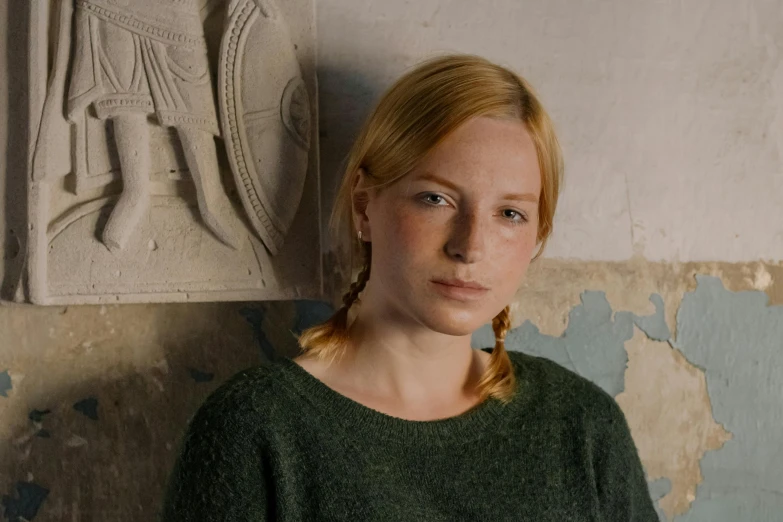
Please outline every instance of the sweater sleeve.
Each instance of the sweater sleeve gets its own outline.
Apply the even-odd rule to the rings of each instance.
[[[592,442],[595,446],[595,456],[594,465],[601,519],[606,522],[659,522],[649,491],[641,461],[624,414],[615,401],[608,394],[605,415],[597,428],[598,437]]]
[[[268,519],[269,513],[267,483],[264,476],[264,459],[261,448],[256,436],[258,420],[254,421],[248,405],[238,400],[236,390],[224,385],[211,395],[195,414],[180,445],[178,456],[169,476],[163,498],[163,505],[160,522],[262,522]]]

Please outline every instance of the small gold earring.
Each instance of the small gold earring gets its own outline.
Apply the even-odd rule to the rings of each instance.
[[[362,232],[360,231],[358,231],[358,237],[361,242],[362,239]]]

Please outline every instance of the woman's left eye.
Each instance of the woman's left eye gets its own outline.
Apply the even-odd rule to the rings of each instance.
[[[526,216],[522,213],[511,209],[507,209],[503,211],[512,213],[512,216],[505,216],[508,217],[512,217],[511,221],[515,224],[520,224],[525,223],[528,221]]]
[[[429,203],[435,203],[435,206],[439,206],[441,205],[437,205],[438,201],[434,201],[429,198],[440,198],[441,201],[445,202],[445,200],[442,195],[436,194],[427,194],[421,198],[425,200]]]

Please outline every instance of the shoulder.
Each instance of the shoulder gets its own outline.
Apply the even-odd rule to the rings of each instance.
[[[623,411],[612,396],[590,380],[546,358],[510,351],[509,356],[514,366],[519,386],[520,410],[526,410],[536,425],[534,429],[545,437],[566,440],[584,456],[583,463],[588,466],[593,490],[596,496],[602,520],[658,521],[657,516],[650,497],[643,466]]]
[[[598,467],[602,461],[616,459],[622,460],[626,459],[638,463],[637,450],[625,414],[612,396],[590,380],[547,358],[509,351],[509,356],[515,368],[518,384],[519,410],[531,414],[543,431],[546,426],[556,431],[565,430],[575,440],[579,440]]]
[[[258,426],[258,420],[268,416],[274,404],[272,398],[279,395],[280,388],[279,377],[279,363],[267,362],[236,372],[207,396],[190,420],[190,431],[203,433],[208,432],[223,431],[243,426]]]
[[[186,432],[180,442],[176,459],[170,472],[164,496],[162,520],[171,521],[202,520],[209,513],[222,520],[262,520],[266,511],[265,488],[266,472],[262,466],[270,444],[263,436],[260,428],[266,424],[268,396],[274,390],[275,370],[273,365],[265,364],[243,370],[230,377],[213,391],[201,405],[189,421]]]
[[[554,412],[586,417],[595,421],[625,421],[623,413],[614,398],[595,383],[549,359],[524,353],[519,351],[508,351],[509,356],[515,369],[515,374],[520,384],[519,392]]]

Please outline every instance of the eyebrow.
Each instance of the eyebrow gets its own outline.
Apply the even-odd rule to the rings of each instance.
[[[429,172],[426,172],[417,176],[417,180],[429,180],[447,187],[455,191],[459,191],[459,187],[450,181],[446,179],[437,176]],[[536,194],[530,193],[526,193],[522,194],[518,193],[510,193],[503,195],[501,199],[506,200],[523,201],[527,201],[535,203],[538,203],[539,198]]]

